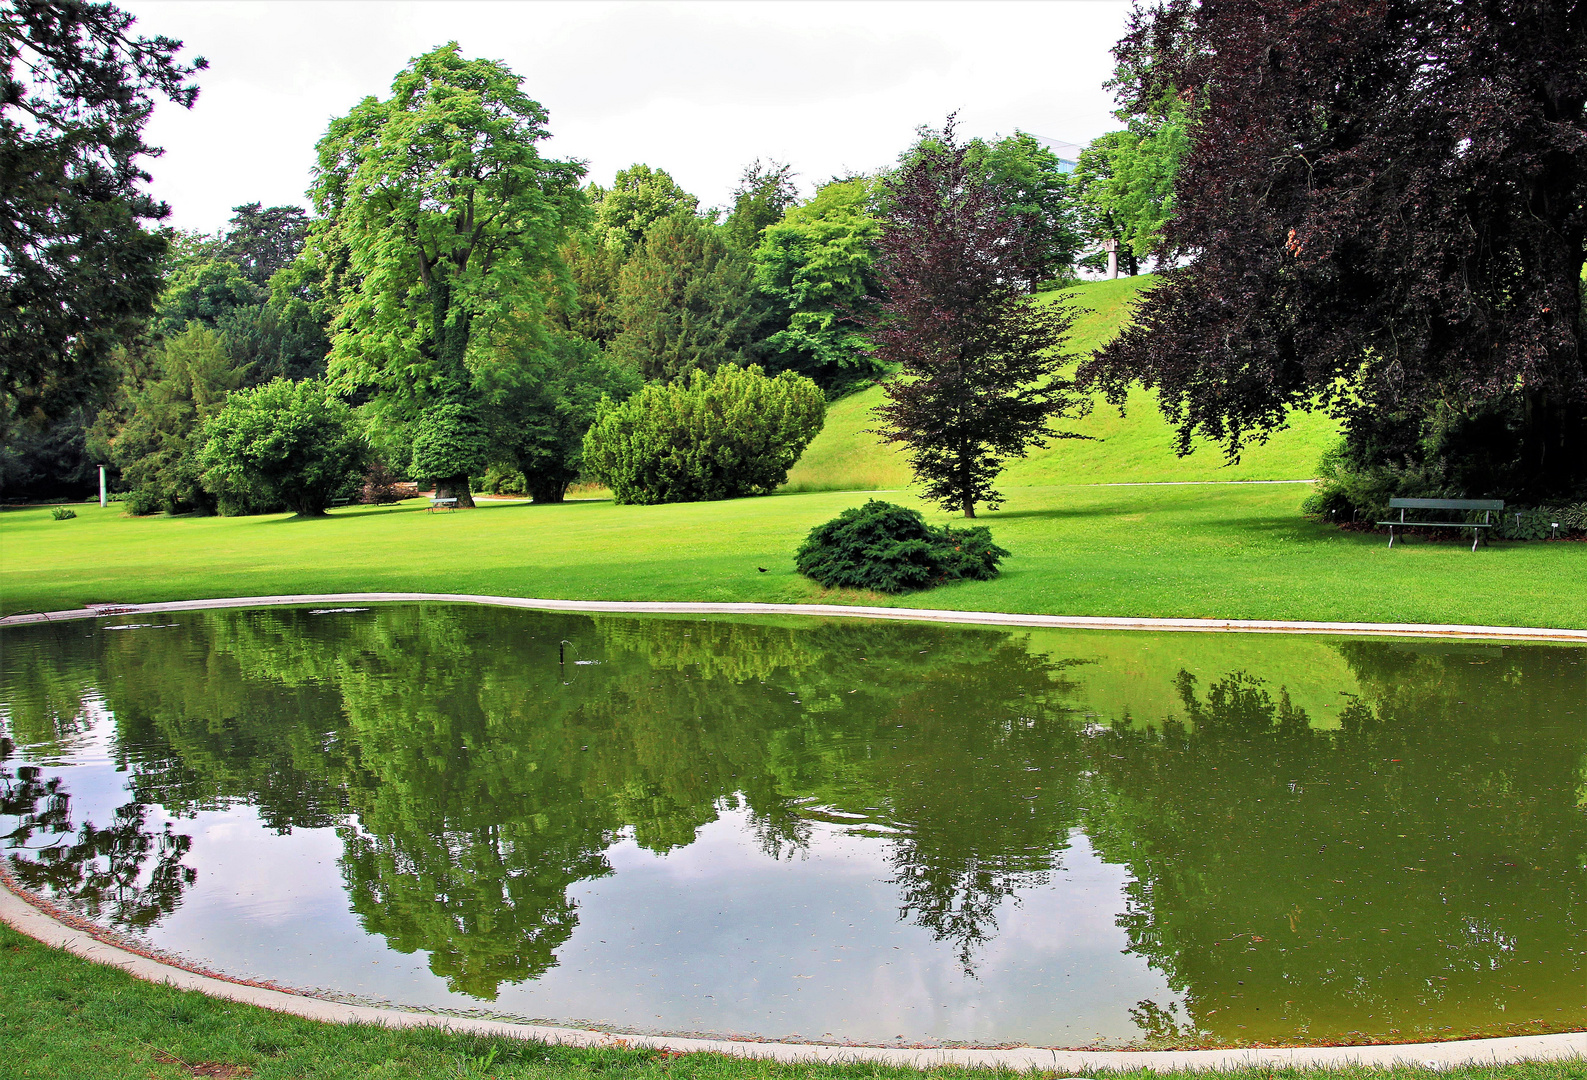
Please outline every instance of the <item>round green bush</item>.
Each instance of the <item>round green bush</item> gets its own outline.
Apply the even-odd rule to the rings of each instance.
[[[273,505],[285,506],[301,516],[322,515],[334,496],[348,484],[350,475],[362,473],[368,450],[350,409],[323,379],[293,381],[277,378],[265,384],[230,394],[221,410],[204,423],[202,448],[198,456],[205,487],[217,497],[222,512],[244,513]]]
[[[1011,553],[994,544],[985,525],[957,531],[946,525],[937,530],[927,525],[920,512],[874,499],[812,529],[795,556],[798,572],[830,588],[860,588],[889,593],[912,591],[954,580],[988,580],[998,575],[998,562]]]
[[[605,400],[584,440],[584,473],[611,488],[616,502],[642,504],[710,500],[769,493],[786,480],[788,470],[820,430],[825,416],[825,396],[810,379],[786,371],[771,379],[760,368],[725,365],[708,375],[698,370],[671,384],[652,383],[622,403]]]

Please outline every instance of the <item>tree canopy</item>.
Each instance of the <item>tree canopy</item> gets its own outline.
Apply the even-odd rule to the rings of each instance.
[[[748,362],[765,309],[754,291],[754,270],[748,255],[729,244],[720,227],[690,214],[677,214],[652,223],[637,250],[621,269],[618,290],[619,331],[610,349],[613,356],[649,379],[672,379],[694,370],[711,371],[724,364]]]
[[[631,255],[642,241],[651,225],[660,220],[678,215],[694,215],[698,209],[698,198],[682,189],[667,171],[639,163],[618,172],[610,190],[591,185],[591,196],[596,208],[596,230],[602,241],[623,259]]]
[[[763,229],[755,257],[756,282],[761,291],[776,299],[786,313],[786,326],[766,339],[767,356],[775,366],[805,374],[828,390],[839,390],[879,375],[881,370],[868,354],[862,321],[872,312],[880,286],[875,269],[881,226],[874,209],[874,182],[860,178],[831,181],[818,189],[812,200],[787,209],[780,221]]]
[[[140,332],[158,294],[165,239],[144,224],[165,218],[169,209],[140,188],[148,179],[139,160],[161,152],[143,142],[142,131],[157,95],[189,108],[199,92],[189,76],[206,66],[202,58],[180,63],[181,41],[131,35],[132,16],[109,4],[13,0],[0,9],[0,432],[16,417],[40,421],[64,413],[114,384],[113,352]]]
[[[1411,462],[1429,487],[1527,498],[1587,486],[1587,387],[1580,296],[1587,231],[1587,13],[1582,4],[1500,0],[1476,7],[1451,0],[1396,0],[1386,3],[1203,5],[1173,0],[1135,15],[1119,49],[1123,107],[1148,112],[1170,91],[1192,94],[1205,103],[1177,182],[1162,246],[1176,266],[1138,309],[1133,327],[1083,368],[1082,375],[1120,400],[1136,378],[1154,387],[1179,428],[1182,453],[1197,433],[1223,442],[1231,455],[1283,424],[1291,410],[1327,407],[1340,416],[1359,455]]]
[[[319,162],[312,194],[321,217],[310,246],[337,304],[330,367],[339,388],[369,393],[385,423],[411,423],[430,409],[430,427],[452,421],[474,428],[471,362],[491,345],[491,336],[506,319],[532,332],[538,324],[521,316],[542,310],[564,275],[557,251],[570,228],[584,219],[585,201],[577,185],[583,166],[541,157],[536,144],[548,136],[546,111],[521,90],[521,79],[496,61],[465,59],[453,42],[414,59],[395,79],[390,99],[367,98],[333,124],[318,145]],[[466,473],[435,477],[439,487],[471,506]]]

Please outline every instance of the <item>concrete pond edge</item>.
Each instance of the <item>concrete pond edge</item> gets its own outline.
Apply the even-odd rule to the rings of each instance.
[[[1587,644],[1587,629],[1449,624],[1078,616],[819,604],[593,601],[421,592],[362,592],[235,597],[149,603],[103,604],[57,612],[20,613],[0,618],[0,627],[122,615],[246,607],[413,602],[465,603],[536,610],[585,613],[686,615],[784,615],[836,617],[1036,628],[1302,634],[1425,638],[1576,642]]]
[[[323,1022],[376,1024],[394,1027],[438,1026],[455,1032],[528,1039],[578,1048],[640,1047],[679,1053],[707,1052],[793,1063],[871,1062],[925,1069],[938,1066],[995,1067],[1075,1073],[1127,1070],[1220,1070],[1249,1067],[1339,1068],[1355,1066],[1447,1068],[1532,1061],[1587,1061],[1587,1032],[1414,1043],[1189,1050],[1075,1050],[1035,1048],[925,1048],[748,1041],[663,1035],[621,1034],[598,1030],[445,1015],[339,1002],[216,977],[123,948],[56,917],[0,881],[0,919],[26,936],[92,961],[116,966],[138,978]],[[436,593],[337,593],[225,598],[145,604],[101,605],[69,611],[13,615],[0,619],[0,627],[110,616],[244,607],[405,602],[469,603],[549,611],[627,614],[811,615],[1020,627],[1312,634],[1531,641],[1587,642],[1587,630],[1459,625],[1091,617],[799,604],[579,601]]]
[[[0,919],[22,934],[90,961],[114,966],[139,979],[326,1023],[360,1023],[399,1028],[437,1026],[453,1032],[525,1039],[578,1048],[640,1047],[677,1053],[712,1053],[793,1063],[836,1063],[867,1062],[927,1069],[941,1065],[1082,1073],[1128,1070],[1221,1070],[1256,1067],[1326,1068],[1407,1066],[1440,1069],[1534,1061],[1587,1061],[1587,1032],[1419,1043],[1186,1050],[1072,1050],[1025,1047],[992,1049],[898,1047],[766,1042],[663,1035],[624,1034],[592,1029],[490,1020],[339,1002],[211,976],[126,949],[60,920],[0,882]]]

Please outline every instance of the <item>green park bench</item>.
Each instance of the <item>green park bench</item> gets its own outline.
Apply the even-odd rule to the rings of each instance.
[[[452,511],[456,509],[458,501],[456,497],[431,497],[429,506],[426,512],[434,512],[438,510],[445,511]]]
[[[1399,519],[1376,522],[1389,527],[1389,548],[1393,547],[1396,527],[1418,527],[1472,529],[1474,534],[1473,553],[1484,536],[1484,531],[1494,526],[1492,515],[1503,510],[1505,503],[1500,500],[1435,499],[1419,498],[1391,498],[1390,511],[1399,510]],[[1406,520],[1406,510],[1442,511],[1469,514],[1479,511],[1483,512],[1483,521],[1457,520]]]

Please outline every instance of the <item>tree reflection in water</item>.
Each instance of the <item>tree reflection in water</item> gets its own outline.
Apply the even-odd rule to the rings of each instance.
[[[44,780],[37,766],[20,766],[15,773],[4,767],[12,749],[8,739],[0,739],[0,818],[14,819],[15,825],[3,835],[9,871],[23,888],[60,898],[86,916],[118,929],[144,930],[175,910],[185,889],[197,880],[197,870],[181,862],[191,846],[191,837],[175,833],[169,821],[159,831],[146,828],[146,807],[135,802],[117,808],[108,827],[101,828],[86,820],[73,835],[69,795],[59,777]]]
[[[86,686],[105,697],[136,800],[104,831],[86,827],[69,843],[38,772],[5,789],[35,834],[59,837],[50,889],[111,897],[135,859],[155,860],[146,899],[113,918],[157,918],[180,898],[182,837],[145,830],[142,803],[177,814],[247,803],[275,830],[338,825],[347,894],[364,927],[402,952],[423,952],[452,989],[484,1000],[550,969],[579,922],[571,887],[612,873],[606,854],[622,841],[659,854],[683,848],[726,810],[742,810],[767,858],[797,858],[831,828],[877,838],[888,853],[901,917],[926,929],[973,975],[1009,898],[1047,885],[1079,829],[1102,858],[1130,870],[1120,925],[1133,951],[1166,975],[1177,1002],[1141,1002],[1131,1015],[1147,1038],[1253,1040],[1370,1031],[1420,1033],[1537,1015],[1577,990],[1587,934],[1584,673],[1581,650],[1352,642],[1333,644],[1356,677],[1337,722],[1321,726],[1288,696],[1285,671],[1162,671],[1178,692],[1172,715],[1133,722],[1119,704],[1087,699],[1087,667],[1008,631],[894,623],[598,617],[410,604],[332,617],[282,609],[198,614],[157,636],[97,635],[66,651],[61,672],[32,678],[33,697],[7,702],[12,731],[76,714],[58,687]],[[561,640],[598,665],[557,665]],[[1089,638],[1058,639],[1081,658]],[[1079,707],[1115,722],[1085,724]]]

